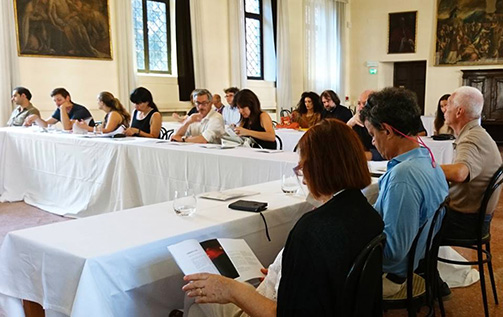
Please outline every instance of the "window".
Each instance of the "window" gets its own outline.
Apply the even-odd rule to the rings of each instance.
[[[244,0],[245,6],[245,27],[246,49],[246,57],[247,79],[257,79],[261,80],[264,78],[263,45],[262,8],[262,0]]]
[[[171,59],[171,47],[170,32],[169,9],[169,0],[132,0],[133,9],[132,12],[133,18],[138,71],[149,73],[165,73],[172,74]]]

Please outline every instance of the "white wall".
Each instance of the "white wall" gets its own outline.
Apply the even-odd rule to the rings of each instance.
[[[433,114],[436,110],[437,102],[441,95],[451,92],[462,84],[462,74],[461,69],[472,69],[503,68],[502,65],[474,66],[434,66],[435,35],[436,29],[436,0],[409,0],[405,1],[387,0],[351,0],[351,11],[350,20],[351,24],[350,37],[351,60],[349,64],[348,73],[351,90],[351,100],[356,100],[360,92],[366,89],[380,89],[393,84],[393,61],[406,61],[427,60],[426,77],[425,114]],[[416,53],[408,54],[387,54],[388,32],[388,14],[394,12],[402,12],[405,11],[417,11]],[[366,61],[379,61],[378,75],[370,75],[365,65]]]

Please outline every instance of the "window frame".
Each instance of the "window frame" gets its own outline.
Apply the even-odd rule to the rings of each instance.
[[[259,14],[248,12],[246,10],[246,1],[248,0],[243,0],[244,17],[245,33],[245,55],[247,60],[247,56],[246,49],[247,51],[246,18],[257,20],[259,22],[260,34],[260,76],[248,76],[248,62],[246,59],[246,66],[247,79],[252,80],[264,80],[264,38],[263,15],[263,4],[262,0],[258,0],[259,4]]]
[[[172,62],[171,41],[171,32],[170,9],[170,0],[141,0],[142,4],[142,10],[143,16],[142,15],[143,24],[143,37],[144,65],[144,69],[140,70],[137,64],[137,72],[145,74],[160,74],[171,75],[173,72]],[[147,1],[164,3],[166,6],[166,33],[167,55],[167,71],[154,70],[150,70],[149,42],[148,27],[148,22]],[[136,44],[135,49],[136,51]]]

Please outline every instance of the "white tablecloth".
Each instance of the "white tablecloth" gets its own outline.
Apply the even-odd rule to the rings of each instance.
[[[187,187],[192,188],[196,194],[209,191],[221,190],[256,184],[279,179],[285,171],[290,171],[298,162],[298,155],[292,152],[270,153],[262,153],[252,149],[243,148],[227,149],[207,149],[195,144],[189,145],[162,143],[155,139],[139,138],[112,139],[108,138],[86,138],[68,134],[50,133],[35,133],[31,129],[17,128],[1,128],[0,133],[0,172],[1,179],[0,186],[0,200],[5,201],[25,200],[27,203],[57,214],[76,217],[80,217],[167,201],[173,199],[175,190]]]
[[[196,215],[189,217],[179,217],[174,214],[171,201],[133,209],[12,232],[7,235],[0,249],[0,315],[17,316],[14,312],[20,307],[22,298],[39,303],[47,310],[73,316],[167,316],[172,309],[183,307],[182,274],[170,255],[167,246],[191,238],[201,241],[211,238],[244,238],[265,267],[271,263],[279,250],[284,246],[288,232],[301,215],[311,208],[302,197],[283,194],[280,189],[280,181],[247,187],[247,190],[260,191],[260,195],[245,198],[268,202],[269,206],[264,215],[267,220],[272,242],[267,241],[264,230],[264,224],[259,214],[231,210],[226,207],[230,203],[198,199]]]
[[[436,141],[429,137],[422,137],[422,139],[425,143],[431,150],[434,156],[437,163],[442,164],[451,164],[454,156],[453,144],[454,140]],[[292,151],[302,136],[305,132],[300,130],[286,129],[277,129],[275,133],[282,138],[283,142],[283,150],[288,151]],[[427,135],[431,135],[429,131]]]
[[[454,154],[453,140],[436,141],[429,137],[422,137],[422,139],[426,145],[430,148],[434,156],[437,163],[440,164],[450,164],[453,162]]]
[[[433,116],[421,116],[421,120],[425,129],[426,129],[427,133],[427,135],[431,137],[433,135],[434,129],[434,123],[435,117]]]

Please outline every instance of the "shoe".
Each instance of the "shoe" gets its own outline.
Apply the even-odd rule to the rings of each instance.
[[[169,317],[182,317],[183,315],[183,311],[178,309],[177,309],[170,311]]]
[[[452,293],[447,283],[446,282],[442,282],[442,283],[439,287],[439,293],[442,298],[442,301],[447,301],[451,299],[452,297]]]

